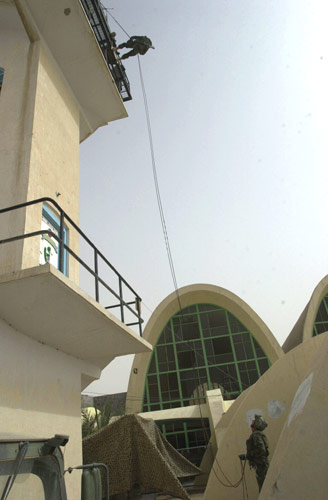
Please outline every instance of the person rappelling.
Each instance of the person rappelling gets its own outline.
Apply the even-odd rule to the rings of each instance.
[[[128,48],[133,49],[118,58],[118,60],[123,60],[136,55],[144,55],[150,48],[154,49],[156,48],[152,45],[152,41],[148,37],[144,36],[132,36],[128,41],[117,46],[112,48],[113,51],[116,52],[120,49],[124,48]]]
[[[255,415],[251,425],[252,432],[249,438],[247,439],[246,444],[247,453],[246,454],[239,455],[240,460],[248,460],[250,467],[255,469],[258,486],[260,492],[269,467],[269,462],[268,458],[269,454],[269,448],[267,436],[263,432],[268,424],[264,421],[260,415]]]

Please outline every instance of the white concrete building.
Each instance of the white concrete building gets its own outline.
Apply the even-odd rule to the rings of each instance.
[[[0,136],[0,315],[0,432],[11,432],[50,438],[55,433],[68,434],[70,438],[65,455],[66,465],[74,466],[81,463],[80,392],[92,381],[99,378],[102,369],[116,356],[152,350],[151,346],[123,322],[124,318],[132,317],[136,303],[136,323],[140,320],[140,299],[118,274],[119,290],[115,291],[113,305],[126,314],[119,320],[101,304],[101,288],[109,287],[98,274],[97,262],[104,258],[88,239],[96,259],[90,274],[95,278],[95,300],[79,288],[79,240],[82,236],[78,226],[79,202],[79,143],[101,126],[128,115],[122,100],[130,97],[127,77],[112,52],[108,26],[101,32],[105,39],[97,39],[91,26],[98,2],[87,12],[91,0],[7,0],[0,2],[0,118],[2,125]],[[77,473],[67,478],[68,499],[80,499],[80,479]],[[20,204],[25,206],[11,210],[6,209]],[[101,10],[97,14],[103,23]]]

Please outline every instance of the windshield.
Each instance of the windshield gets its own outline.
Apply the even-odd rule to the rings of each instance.
[[[63,500],[67,497],[63,495],[62,488],[62,479],[60,475],[60,470],[56,459],[52,456],[37,457],[25,458],[21,465],[15,480],[8,496],[8,500]],[[2,495],[8,479],[13,474],[14,460],[0,461],[0,494]]]
[[[42,481],[39,477],[32,474],[22,474],[18,475],[8,496],[8,500],[21,499],[30,500],[34,499],[41,500],[45,500],[45,495]],[[5,487],[7,479],[10,477],[8,476],[2,476],[0,479],[0,490],[3,491]]]

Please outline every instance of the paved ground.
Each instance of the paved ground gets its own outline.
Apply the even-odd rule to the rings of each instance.
[[[187,488],[187,491],[191,499],[192,500],[202,500],[204,496],[204,489],[198,488],[192,489]],[[159,494],[160,495],[156,495],[156,500],[179,500],[178,498],[167,495]]]
[[[204,495],[204,493],[189,493],[190,498],[193,500],[202,500]],[[156,500],[181,500],[175,497],[160,495],[159,494],[156,498]]]

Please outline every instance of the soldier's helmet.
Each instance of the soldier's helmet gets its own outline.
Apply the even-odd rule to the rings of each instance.
[[[267,422],[263,419],[261,415],[255,415],[253,421],[257,430],[262,431],[268,426]]]

